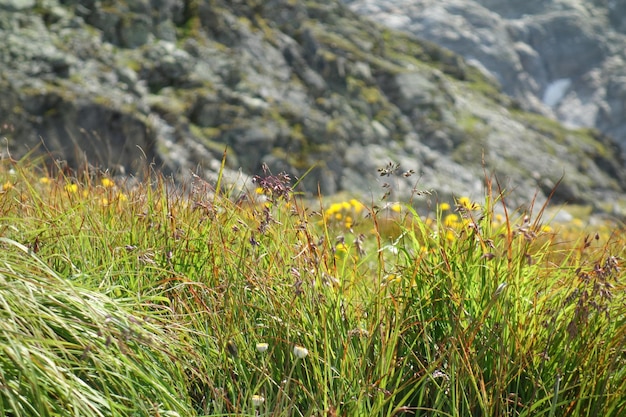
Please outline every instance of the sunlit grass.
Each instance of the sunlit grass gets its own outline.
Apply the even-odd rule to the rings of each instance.
[[[463,197],[437,204],[429,215],[420,215],[411,205],[400,202],[369,204],[357,200],[304,202],[291,192],[291,179],[282,175],[258,177],[250,191],[219,190],[198,178],[182,187],[155,173],[139,183],[92,173],[70,177],[23,162],[2,161],[0,168],[0,387],[0,416],[222,416],[226,415],[305,416],[481,415],[498,416],[622,416],[626,410],[626,299],[621,266],[626,240],[621,225],[552,224],[542,217],[543,207],[527,213],[511,213],[502,196],[486,195],[483,202]]]

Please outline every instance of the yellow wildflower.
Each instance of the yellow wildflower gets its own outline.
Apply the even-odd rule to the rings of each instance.
[[[345,224],[346,228],[351,228],[353,223],[353,220],[351,216],[346,216],[345,220]]]
[[[389,284],[395,282],[399,282],[401,281],[401,277],[394,274],[391,274],[386,277],[386,283]]]
[[[331,213],[333,213],[341,211],[342,207],[342,205],[338,203],[333,203],[329,208],[327,211]]]
[[[110,179],[105,177],[101,179],[101,184],[106,188],[110,188],[114,187],[115,183]]]
[[[457,215],[453,213],[445,216],[443,222],[446,227],[452,227],[458,225],[459,221],[459,219]]]
[[[351,199],[349,202],[352,207],[353,207],[356,214],[357,214],[361,213],[364,209],[365,208],[363,204],[357,200],[355,199]]]
[[[402,208],[401,204],[397,203],[395,203],[391,205],[390,208],[393,212],[397,212],[397,213],[401,212]]]
[[[69,183],[71,184],[66,184],[64,188],[68,193],[77,193],[78,191],[78,185],[73,183]]]
[[[41,184],[49,184],[51,183],[51,179],[48,177],[42,177],[38,179]]]
[[[450,210],[450,204],[444,202],[439,205],[439,207],[442,212]]]
[[[343,255],[347,253],[348,252],[348,248],[345,243],[340,243],[336,245],[335,249],[337,254]]]
[[[481,206],[477,203],[473,202],[467,197],[460,197],[457,201],[458,205],[459,205],[469,210],[479,210]]]

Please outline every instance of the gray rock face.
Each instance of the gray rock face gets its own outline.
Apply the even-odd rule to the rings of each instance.
[[[485,172],[496,174],[510,192],[513,202],[528,202],[538,188],[540,202],[562,176],[564,182],[555,195],[558,200],[603,206],[603,201],[616,200],[624,191],[626,176],[614,142],[593,130],[569,130],[547,118],[526,112],[498,90],[498,82],[513,95],[525,93],[527,107],[548,108],[539,100],[546,93],[556,112],[574,104],[562,90],[571,86],[564,81],[547,94],[555,76],[587,85],[576,97],[584,105],[592,106],[604,76],[591,66],[580,80],[566,52],[548,65],[544,54],[559,54],[547,28],[564,18],[559,14],[542,17],[548,24],[519,16],[514,26],[497,12],[496,4],[468,11],[461,1],[436,8],[427,21],[410,20],[433,33],[443,33],[451,43],[468,44],[458,34],[460,27],[478,28],[474,41],[487,46],[473,60],[482,70],[432,43],[380,27],[352,13],[336,1],[310,2],[286,0],[208,1],[142,0],[117,2],[49,0],[35,7],[27,2],[0,2],[0,90],[0,125],[15,158],[36,147],[74,165],[85,162],[135,173],[149,162],[183,179],[193,171],[210,178],[214,177],[227,146],[227,176],[236,179],[259,173],[264,162],[275,172],[284,170],[297,177],[307,173],[300,182],[307,191],[327,194],[344,191],[378,197],[391,188],[391,198],[407,199],[417,190],[434,190],[438,199],[458,195],[482,196]],[[567,17],[560,25],[561,36],[572,36],[572,51],[579,43],[587,47],[585,59],[600,59],[609,64],[615,51],[596,46],[593,22],[583,31]],[[622,97],[621,79],[616,78],[605,94],[610,105],[596,112],[595,120],[614,123]],[[387,177],[381,177],[378,170],[392,162],[400,165]],[[488,73],[488,56],[507,78]],[[387,19],[400,19],[390,8]],[[621,63],[615,58],[616,75]],[[402,174],[414,169],[412,177]]]
[[[32,8],[36,5],[36,0],[0,0],[0,8],[7,10],[15,11],[20,10]]]
[[[593,127],[614,138],[626,149],[625,73],[626,69],[626,3],[621,1],[567,0],[544,1],[540,0],[517,1],[497,0],[343,0],[351,9],[394,28],[410,32],[420,38],[430,40],[462,55],[470,62],[497,80],[505,92],[518,100],[523,108],[552,117],[571,127]]]

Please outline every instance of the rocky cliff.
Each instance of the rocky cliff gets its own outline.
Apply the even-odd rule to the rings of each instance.
[[[519,1],[497,0],[343,0],[351,9],[394,28],[412,33],[421,38],[432,41],[460,54],[498,82],[506,93],[515,98],[523,107],[552,117],[571,127],[593,127],[615,138],[626,150],[626,1],[588,0]]]
[[[538,188],[541,200],[560,178],[564,178],[555,199],[604,208],[623,194],[626,177],[617,144],[597,131],[586,129],[569,130],[546,117],[522,110],[516,101],[500,93],[498,83],[454,53],[410,35],[379,26],[355,14],[336,1],[272,0],[132,0],[121,1],[29,0],[0,0],[0,127],[15,158],[34,148],[78,164],[86,158],[93,164],[132,172],[148,161],[180,177],[195,172],[210,178],[218,169],[223,149],[228,146],[228,174],[245,178],[259,171],[264,161],[275,172],[284,170],[296,176],[304,174],[303,187],[329,194],[341,191],[380,195],[381,178],[378,171],[392,162],[401,166],[388,181],[399,199],[408,197],[415,188],[436,190],[440,199],[455,195],[482,195],[484,172],[496,174],[513,198],[527,202]],[[401,173],[414,169],[415,175],[405,177]]]

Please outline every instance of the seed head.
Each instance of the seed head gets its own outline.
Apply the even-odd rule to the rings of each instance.
[[[308,355],[309,351],[305,348],[301,346],[297,345],[295,345],[293,349],[293,353],[297,358],[302,359],[306,357]]]

